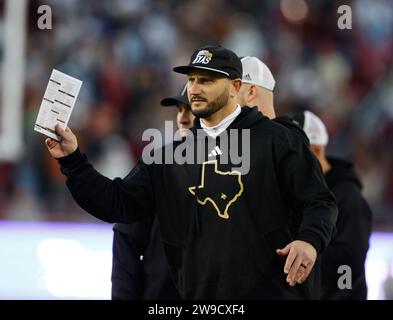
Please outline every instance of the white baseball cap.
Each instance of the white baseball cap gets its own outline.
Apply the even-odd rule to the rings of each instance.
[[[275,80],[269,68],[258,58],[249,56],[246,56],[241,59],[243,69],[242,82],[257,85],[267,89],[273,91],[275,84]]]
[[[329,139],[328,133],[326,127],[320,118],[313,113],[309,111],[303,111],[305,112],[298,113],[292,116],[293,120],[301,127],[306,134],[311,144],[316,145],[327,146]]]

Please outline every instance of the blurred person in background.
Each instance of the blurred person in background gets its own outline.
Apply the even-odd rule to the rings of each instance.
[[[146,221],[129,224],[115,224],[113,228],[114,233],[113,244],[112,279],[112,300],[171,300],[181,298],[168,268],[168,264],[160,237],[157,218],[153,218]],[[177,125],[181,135],[185,136],[187,132],[186,130],[192,127],[194,119],[187,96],[187,88],[186,84],[179,95],[166,98],[160,101],[162,106],[176,106],[178,110],[176,119]]]
[[[293,114],[294,120],[305,132],[310,141],[310,148],[320,162],[328,186],[336,196],[339,212],[336,227],[337,231],[330,243],[322,255],[322,299],[335,300],[367,300],[367,287],[365,275],[365,264],[372,224],[372,213],[368,204],[361,194],[362,185],[352,163],[342,159],[326,156],[325,150],[329,140],[326,128],[321,119],[309,111]],[[346,265],[351,268],[352,282],[352,289],[339,289],[338,284],[339,275],[338,270],[341,265]]]

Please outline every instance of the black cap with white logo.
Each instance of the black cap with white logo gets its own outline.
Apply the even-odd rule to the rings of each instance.
[[[179,96],[173,96],[162,99],[160,103],[163,106],[175,106],[179,103],[182,103],[188,106],[190,106],[190,104],[187,95],[187,82],[182,89]]]
[[[180,66],[173,68],[174,71],[180,73],[184,74],[188,74],[193,69],[202,69],[211,71],[219,73],[233,79],[242,78],[242,64],[238,56],[232,51],[223,47],[219,46],[204,46],[195,51],[191,57],[190,63],[185,66]]]

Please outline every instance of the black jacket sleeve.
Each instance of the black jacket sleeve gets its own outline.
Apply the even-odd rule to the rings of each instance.
[[[307,145],[298,135],[288,134],[287,139],[282,143],[279,158],[279,172],[281,188],[284,196],[293,210],[294,217],[292,222],[295,232],[294,237],[298,240],[302,240],[311,244],[316,248],[317,252],[321,252],[327,245],[331,238],[337,218],[338,211],[335,197],[327,187],[319,162],[312,153]]]
[[[77,149],[74,153],[66,157],[58,159],[61,166],[61,171],[67,178],[66,183],[75,201],[86,211],[97,218],[107,222],[120,222],[129,223],[153,216],[154,204],[153,188],[152,186],[149,172],[147,166],[140,161],[137,164],[124,179],[116,178],[112,180],[102,175],[94,169],[85,156]]]

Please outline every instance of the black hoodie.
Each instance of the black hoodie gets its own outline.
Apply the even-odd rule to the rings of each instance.
[[[174,285],[168,269],[168,265],[158,228],[157,219],[148,219],[150,220],[129,224],[115,224],[113,228],[114,233],[113,242],[112,283],[112,299],[142,300],[170,300],[179,298],[179,294]],[[283,116],[278,117],[273,120],[293,130],[295,134],[300,135],[306,143],[309,143],[307,136],[301,128],[293,122],[291,118]],[[195,118],[194,125],[198,126],[199,118]],[[143,260],[139,259],[143,255]]]
[[[222,160],[235,147],[243,143],[241,138],[237,139],[231,137],[226,145],[222,134],[215,140],[203,134],[195,137],[193,147],[200,148],[202,140],[209,140],[221,150],[217,153],[206,153],[204,164],[146,164],[141,161],[124,179],[117,178],[112,181],[99,174],[79,151],[59,160],[62,172],[67,176],[67,184],[73,196],[80,206],[103,221],[128,223],[156,215],[169,266],[182,296],[187,299],[291,299],[314,298],[313,274],[301,285],[290,287],[285,280],[286,276],[283,272],[285,257],[278,257],[275,249],[282,248],[295,239],[310,242],[320,253],[330,240],[332,230],[337,218],[336,200],[326,185],[319,164],[303,139],[284,126],[270,120],[254,109],[244,108],[226,131],[233,129],[250,129],[250,153],[245,155],[250,158],[250,171],[246,174],[240,174],[231,158],[228,164]],[[163,155],[183,148],[191,141],[187,139],[155,152]]]
[[[365,276],[365,262],[367,253],[369,246],[369,238],[371,233],[372,217],[371,211],[367,203],[361,194],[361,183],[354,170],[353,164],[347,161],[335,158],[328,157],[328,161],[331,166],[331,170],[324,176],[329,187],[336,196],[339,212],[336,228],[337,232],[322,256],[322,299],[367,299],[367,288]],[[338,279],[344,272],[338,273],[338,268],[342,265],[346,265],[350,267],[352,272],[352,289],[344,289],[340,290],[338,286]]]

